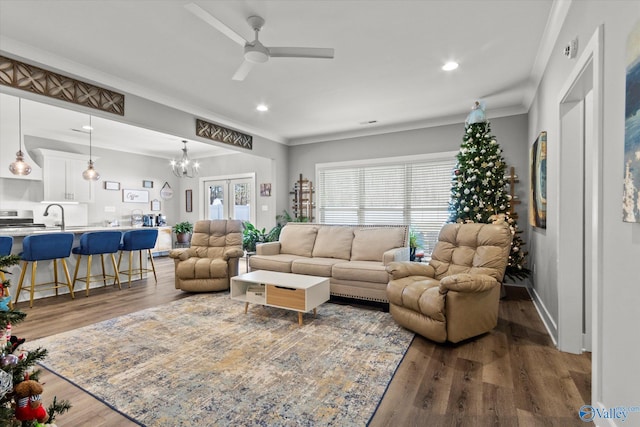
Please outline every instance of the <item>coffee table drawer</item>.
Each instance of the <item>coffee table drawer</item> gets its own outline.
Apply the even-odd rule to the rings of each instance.
[[[266,303],[270,305],[283,307],[298,310],[305,310],[305,289],[296,289],[267,284],[266,287]]]

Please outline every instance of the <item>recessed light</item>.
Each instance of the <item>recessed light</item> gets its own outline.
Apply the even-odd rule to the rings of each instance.
[[[269,110],[268,106],[264,104],[259,104],[258,106],[257,104],[256,110],[261,112],[265,112]]]
[[[458,63],[454,61],[451,61],[446,63],[442,66],[442,70],[449,71],[451,71],[457,69],[459,65]]]

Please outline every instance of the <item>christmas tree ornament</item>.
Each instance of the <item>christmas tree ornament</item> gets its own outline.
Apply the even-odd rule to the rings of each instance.
[[[9,311],[9,304],[11,301],[11,296],[6,296],[8,297],[0,297],[0,311]],[[0,288],[3,290],[4,290],[4,288]]]
[[[11,374],[10,373],[3,370],[0,370],[0,398],[4,397],[7,393],[13,390],[13,378]]]
[[[17,356],[12,354],[8,354],[3,356],[0,358],[0,364],[3,368],[10,367],[14,367],[18,364],[19,360]]]
[[[35,380],[25,380],[16,385],[14,389],[14,393],[16,397],[17,402],[15,414],[18,421],[31,421],[36,420],[41,423],[45,422],[48,417],[47,413],[41,402],[41,395],[43,391],[43,387]]]

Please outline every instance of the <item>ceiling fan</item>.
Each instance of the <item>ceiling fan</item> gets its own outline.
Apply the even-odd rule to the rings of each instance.
[[[247,40],[199,6],[194,3],[188,3],[184,7],[193,14],[207,23],[235,42],[244,47],[244,61],[232,77],[233,80],[240,81],[244,80],[252,68],[254,64],[267,62],[272,57],[312,58],[325,59],[332,59],[334,56],[334,49],[330,48],[284,47],[265,47],[258,39],[258,34],[265,22],[264,19],[258,16],[250,16],[247,20],[255,34],[255,38],[252,42]]]

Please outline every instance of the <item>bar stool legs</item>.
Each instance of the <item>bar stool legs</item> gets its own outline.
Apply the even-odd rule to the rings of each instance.
[[[37,272],[37,265],[38,261],[24,261],[22,266],[21,273],[15,298],[15,302],[17,303],[20,294],[23,287],[23,284],[29,262],[31,262],[30,294],[30,307],[32,309],[36,286],[54,285],[47,288],[48,289],[54,289],[57,297],[58,293],[58,289],[64,286],[68,288],[72,299],[74,299],[73,287],[65,259],[53,259],[54,275],[54,281],[52,282],[41,283],[37,284],[36,282]],[[66,283],[60,282],[58,278],[58,269],[57,265],[58,261],[62,264],[64,273],[66,279]]]
[[[76,266],[74,271],[73,286],[75,290],[76,281],[83,281],[86,285],[86,296],[89,296],[90,283],[93,281],[100,281],[100,275],[91,275],[92,255],[89,253],[87,260],[87,269],[85,277],[78,277],[78,273],[82,258],[82,255],[78,255]],[[114,254],[110,253],[109,255],[111,259],[113,270],[114,268],[114,275],[107,275],[105,269],[104,254],[100,254],[102,273],[102,280],[105,286],[107,286],[107,278],[114,278],[114,284],[117,284],[119,289],[121,290],[121,284],[117,266],[115,260]]]
[[[128,287],[131,288],[131,277],[139,274],[140,277],[139,280],[143,280],[143,272],[153,272],[155,282],[157,283],[157,276],[154,263],[152,254],[150,249],[147,249],[147,253],[151,264],[151,269],[147,268],[142,268],[143,257],[142,254],[143,250],[138,250],[139,254],[138,260],[139,264],[138,268],[133,269],[133,250],[129,251],[128,262],[128,270],[120,270],[123,252],[126,250],[121,250],[118,259],[117,266],[117,270],[122,274],[128,275]]]

